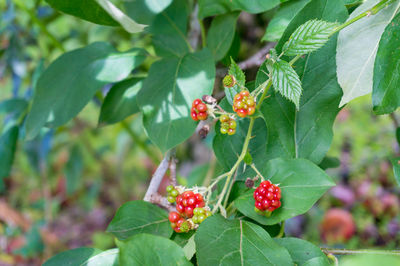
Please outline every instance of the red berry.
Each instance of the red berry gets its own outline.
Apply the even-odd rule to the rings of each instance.
[[[197,118],[200,120],[206,120],[208,115],[207,114],[206,112],[200,112],[197,114]]]
[[[179,227],[175,227],[174,230],[175,232],[180,233],[181,232]]]
[[[207,107],[206,104],[202,103],[199,103],[197,106],[197,110],[200,112],[206,112],[207,111]]]
[[[183,213],[185,209],[183,205],[182,204],[178,204],[176,205],[176,209],[179,213]]]
[[[187,199],[183,199],[182,201],[182,205],[185,207],[189,205],[188,204]]]
[[[271,204],[269,200],[265,199],[262,201],[262,202],[264,209],[268,209],[266,208],[270,207]]]
[[[263,197],[267,192],[267,189],[263,187],[259,187],[259,195],[260,193]]]
[[[175,223],[180,219],[180,215],[176,212],[173,212],[169,213],[169,220],[171,223]]]
[[[189,206],[185,208],[185,212],[186,216],[190,218],[193,217],[193,212],[194,208]]]
[[[247,110],[248,115],[253,115],[255,112],[255,108],[251,106],[252,107],[248,107]]]
[[[197,193],[195,194],[195,198],[197,202],[204,201],[203,196],[201,194]]]
[[[263,210],[263,204],[261,202],[257,201],[256,200],[255,206],[257,209],[262,210]]]
[[[242,117],[246,117],[247,113],[248,112],[244,109],[238,109],[237,112],[238,116],[244,118]]]
[[[198,121],[199,120],[197,116],[197,113],[195,112],[191,112],[191,117],[194,121]]]
[[[234,101],[237,102],[242,100],[243,98],[243,96],[239,93],[234,96]]]
[[[177,227],[176,223],[171,223],[171,228],[174,229]]]
[[[274,194],[270,192],[267,192],[265,196],[267,199],[272,200],[274,198]]]
[[[266,180],[268,181],[265,181],[261,182],[260,186],[266,188],[267,188],[271,185],[270,181]]]
[[[176,198],[176,202],[177,204],[181,204],[183,199],[182,195],[178,195]]]
[[[196,203],[196,201],[195,197],[190,197],[192,198],[188,198],[187,201],[187,205],[192,206]]]
[[[183,196],[183,198],[187,199],[194,196],[194,195],[193,191],[186,191],[182,194]]]
[[[249,95],[249,91],[245,90],[244,90],[240,92],[240,95],[244,96],[248,96]]]
[[[199,99],[195,99],[192,104],[192,107],[195,107],[201,103],[203,102]]]
[[[255,201],[260,201],[260,202],[265,198],[261,195],[258,195],[255,199],[257,200]]]

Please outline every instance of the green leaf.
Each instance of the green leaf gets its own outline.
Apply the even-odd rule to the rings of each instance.
[[[82,48],[71,51],[64,54],[55,60],[44,72],[40,77],[37,84],[31,109],[26,120],[26,138],[31,139],[37,135],[43,125],[54,127],[62,125],[78,114],[99,89],[108,83],[117,82],[127,77],[133,69],[142,63],[145,58],[144,50],[140,49],[134,49],[124,52],[117,52],[113,47],[106,43],[98,42]]]
[[[174,56],[181,57],[187,54],[192,49],[186,37],[187,31],[188,18],[190,13],[190,8],[189,3],[185,0],[175,0],[170,6],[155,17],[152,24],[147,30],[152,35],[153,45],[158,56]]]
[[[340,165],[340,160],[338,158],[334,157],[325,156],[319,165],[320,168],[324,170],[331,168],[338,168]]]
[[[147,24],[151,24],[153,21],[155,16],[165,10],[173,1],[171,0],[146,1],[140,1],[124,0],[124,5],[126,12],[131,18],[140,23]]]
[[[322,252],[320,248],[316,246],[311,243],[301,239],[295,238],[275,238],[274,241],[288,250],[295,264],[300,266],[303,265],[310,265],[329,266],[330,264],[328,259],[324,253]],[[311,264],[311,260],[319,262],[316,264]]]
[[[296,106],[297,109],[299,109],[300,97],[302,93],[302,85],[298,75],[294,70],[290,64],[283,60],[279,60],[273,64],[272,77],[272,82],[275,90],[280,92],[282,96],[293,102]]]
[[[328,22],[320,20],[310,20],[300,26],[294,31],[289,39],[282,48],[286,56],[291,56],[307,54],[312,52],[322,47],[329,40],[329,36],[333,33],[334,29],[339,25],[338,23]]]
[[[83,168],[83,158],[82,154],[78,145],[74,145],[76,146],[73,146],[70,152],[69,159],[65,166],[66,185],[67,195],[71,195],[76,192],[76,191],[80,186],[82,180]]]
[[[377,114],[387,114],[396,110],[400,105],[400,68],[399,70],[400,52],[399,48],[400,46],[400,14],[398,14],[388,25],[382,35],[379,44],[379,46],[375,60],[373,76],[373,86],[372,99],[374,111]]]
[[[213,215],[205,220],[199,227],[195,236],[197,261],[199,266],[208,265],[294,265],[287,250],[275,243],[266,231],[260,227],[252,223],[240,220],[227,220],[219,215]]]
[[[84,1],[78,0],[71,0],[67,1],[61,0],[46,0],[52,7],[63,12],[67,14],[72,15],[91,22],[102,25],[113,26],[121,25],[127,32],[132,33],[142,32],[146,25],[142,25],[137,23],[127,16],[124,13],[108,0],[88,0]]]
[[[257,214],[254,209],[254,202],[253,194],[254,190],[251,190],[234,201],[235,205],[241,213],[264,225],[272,225],[304,213],[308,211],[323,194],[331,187],[335,185],[331,178],[321,169],[311,162],[305,159],[284,159],[278,158],[270,161],[262,168],[258,169],[264,177],[270,180],[273,184],[278,184],[281,189],[282,197],[281,201],[282,206],[273,212],[271,216],[267,217]]]
[[[269,96],[262,105],[260,110],[263,114],[268,130],[268,136],[265,160],[279,157],[292,158],[307,158],[316,164],[320,163],[329,149],[333,137],[332,126],[339,109],[338,105],[343,92],[336,80],[336,66],[335,62],[336,44],[336,36],[332,36],[331,40],[323,47],[315,52],[307,55],[295,63],[294,68],[301,78],[303,90],[298,111],[295,106],[276,92],[270,89]],[[298,26],[311,19],[321,19],[327,21],[344,21],[347,16],[347,10],[339,1],[313,0],[304,7],[289,25],[277,47],[278,52],[291,34]],[[266,67],[264,63],[258,72],[256,86],[263,83],[268,79]]]
[[[269,21],[266,32],[262,38],[262,40],[271,42],[275,42],[279,40],[283,34],[285,30],[291,21],[305,5],[309,3],[312,0],[299,0],[297,1],[291,1],[282,3],[278,10],[275,14],[273,18]]]
[[[138,234],[124,241],[117,241],[117,245],[120,251],[119,259],[120,265],[142,266],[143,265],[161,265],[165,266],[186,265],[193,265],[186,260],[184,252],[176,243],[168,239],[162,237],[146,234]]]
[[[99,120],[99,124],[111,124],[119,122],[131,115],[140,112],[140,110],[137,101],[137,94],[143,85],[143,78],[129,78],[131,79],[124,80],[113,85],[109,92],[107,94],[102,105]]]
[[[211,94],[213,88],[215,75],[215,66],[210,50],[206,49],[195,53],[188,54],[180,58],[172,57],[166,58],[154,63],[151,67],[148,76],[144,82],[143,87],[137,95],[139,104],[143,112],[143,123],[149,137],[162,151],[166,151],[184,141],[192,135],[196,127],[196,123],[190,118],[190,110],[193,100],[201,97],[206,94]]]
[[[70,250],[58,254],[47,260],[42,266],[67,266],[72,265],[89,266],[93,265],[100,266],[118,266],[118,249],[113,249],[102,251],[98,249],[92,248],[84,247]]]
[[[218,61],[222,59],[226,54],[231,46],[235,33],[237,20],[240,13],[238,12],[234,12],[226,14],[217,16],[213,19],[207,35],[207,46],[211,51],[215,60]]]
[[[337,74],[339,83],[341,86],[344,94],[339,105],[341,106],[360,96],[371,93],[373,85],[374,63],[379,44],[382,34],[387,26],[400,8],[400,1],[396,0],[387,7],[379,11],[378,13],[367,18],[362,19],[340,31],[338,41],[336,60],[337,60]],[[348,20],[350,20],[374,6],[380,0],[370,0],[359,6],[356,10],[352,12]]]
[[[233,11],[241,10],[250,13],[261,13],[271,9],[280,4],[280,0],[267,0],[269,1],[261,0],[254,0],[250,1],[246,0],[198,0],[199,8],[199,18],[202,19],[211,16],[224,14]]]
[[[400,157],[394,157],[396,158],[392,158],[391,161],[393,168],[394,176],[398,185],[400,186]]]
[[[232,58],[230,59],[231,63],[229,69],[228,74],[234,76],[236,81],[236,83],[233,87],[229,88],[228,87],[224,87],[225,91],[225,97],[231,105],[233,104],[233,100],[235,95],[240,92],[245,85],[246,81],[245,74],[235,62]]]
[[[19,133],[19,127],[15,125],[14,125],[5,130],[1,136],[0,137],[0,184],[2,183],[2,179],[8,176],[10,173],[14,159],[17,146],[17,142]]]
[[[192,237],[190,237],[186,244],[183,248],[184,254],[185,252],[185,256],[189,261],[193,257],[196,251],[196,247],[194,239],[195,235],[192,235]]]
[[[13,99],[4,100],[0,102],[0,113],[6,113],[10,114],[16,118],[17,118],[26,110],[28,106],[28,102],[24,99],[20,98],[11,98]]]
[[[122,205],[117,211],[114,217],[106,230],[111,233],[121,240],[124,240],[134,235],[142,233],[148,233],[156,235],[160,235],[168,238],[171,236],[172,232],[168,219],[168,213],[157,206],[148,202],[142,201],[131,201]]]

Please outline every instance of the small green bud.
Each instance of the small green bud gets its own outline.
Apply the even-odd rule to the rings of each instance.
[[[233,75],[226,75],[223,79],[223,83],[224,87],[228,87],[229,88],[233,87],[236,83],[236,81]]]

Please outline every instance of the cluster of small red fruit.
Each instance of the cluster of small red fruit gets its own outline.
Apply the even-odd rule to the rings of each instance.
[[[169,220],[171,223],[171,227],[178,233],[182,233],[187,232],[198,227],[198,224],[202,223],[206,218],[212,215],[212,214],[208,207],[206,207],[203,197],[200,193],[195,193],[191,190],[187,190],[180,194],[175,197],[176,207],[177,212],[174,211],[169,213]],[[172,186],[168,186],[167,189],[168,194],[175,194],[176,188]],[[172,203],[172,197],[168,200]]]
[[[255,211],[260,214],[269,217],[273,211],[281,206],[281,190],[278,185],[274,185],[268,180],[262,182],[255,190],[253,194],[255,201]]]

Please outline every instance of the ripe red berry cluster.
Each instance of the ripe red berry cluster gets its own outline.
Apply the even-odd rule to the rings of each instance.
[[[176,190],[172,185],[168,185],[170,186],[167,186],[166,190],[168,194],[167,197],[168,202],[173,203],[176,201],[176,198],[179,194],[178,190]]]
[[[191,112],[191,116],[194,121],[202,120],[206,120],[208,116],[207,111],[207,105],[204,103],[199,99],[195,99],[192,104]]]
[[[194,214],[193,212],[195,208],[202,208],[206,205],[205,204],[204,200],[201,194],[197,193],[196,194],[192,191],[186,191],[176,197],[176,209],[180,214],[189,218],[192,218]]]
[[[235,134],[237,125],[235,120],[231,118],[227,115],[221,115],[219,119],[221,123],[220,133],[225,134],[231,135]]]
[[[191,225],[189,221],[188,221],[184,218],[177,212],[170,212],[168,217],[170,222],[171,222],[171,226],[175,231],[175,232],[179,233],[183,232],[187,232],[191,229]]]
[[[254,97],[246,90],[244,90],[234,96],[233,110],[236,112],[239,117],[246,117],[246,116],[254,114],[255,110],[255,104]]]
[[[256,189],[254,192],[253,196],[255,200],[255,209],[257,213],[268,216],[272,214],[270,213],[281,206],[280,198],[281,200],[281,192],[280,188],[276,185],[272,184],[269,180],[261,182],[261,183]]]

